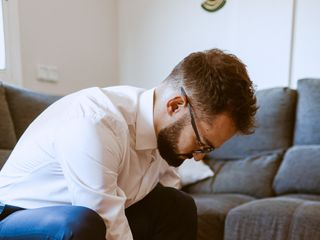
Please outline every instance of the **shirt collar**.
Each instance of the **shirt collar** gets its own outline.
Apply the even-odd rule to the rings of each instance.
[[[157,148],[157,141],[154,126],[153,112],[154,106],[153,107],[154,101],[154,88],[147,90],[140,95],[139,98],[137,114],[136,127],[136,150],[140,150],[155,149]]]

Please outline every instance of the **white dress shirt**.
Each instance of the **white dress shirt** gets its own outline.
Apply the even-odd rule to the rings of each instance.
[[[125,214],[124,209],[140,200],[145,196],[160,182],[165,186],[180,187],[180,181],[175,168],[169,166],[160,156],[157,149],[157,143],[153,120],[153,99],[154,89],[148,90],[125,86],[104,88],[89,88],[64,97],[47,108],[29,127],[20,139],[0,173],[0,201],[9,204],[29,208],[69,204],[89,207],[97,212],[104,220],[107,227],[106,239],[111,240],[129,240],[133,239]]]

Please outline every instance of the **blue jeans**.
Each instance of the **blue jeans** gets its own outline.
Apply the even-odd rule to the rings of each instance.
[[[58,206],[33,209],[24,209],[8,205],[5,205],[2,212],[0,206],[0,240],[67,240],[105,240],[105,235],[106,229],[102,218],[92,210],[84,207],[74,206]],[[135,240],[196,240],[197,228],[197,213],[196,206],[193,199],[187,194],[173,188],[158,185],[143,199],[126,209],[125,213]]]
[[[0,240],[15,240],[67,240],[71,239],[80,240],[86,240],[90,239],[97,240],[105,240],[105,236],[106,228],[103,220],[97,213],[90,209],[78,206],[62,206],[46,207],[26,210],[21,208],[8,205],[4,205],[2,209],[0,225]]]

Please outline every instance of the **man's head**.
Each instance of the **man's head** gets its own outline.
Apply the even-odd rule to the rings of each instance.
[[[217,49],[213,49],[208,51],[193,53],[188,56],[180,62],[162,84],[156,90],[155,113],[155,124],[158,137],[158,146],[160,154],[170,165],[177,166],[181,164],[184,159],[194,157],[197,159],[203,158],[204,154],[220,146],[235,134],[251,134],[254,128],[254,117],[257,110],[253,85],[247,73],[245,65],[235,56],[231,54],[227,54]]]

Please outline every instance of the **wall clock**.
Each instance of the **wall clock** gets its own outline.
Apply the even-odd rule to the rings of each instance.
[[[201,5],[203,9],[204,8],[207,11],[212,12],[216,11],[220,9],[225,5],[226,1],[227,0],[208,0],[204,1]]]

